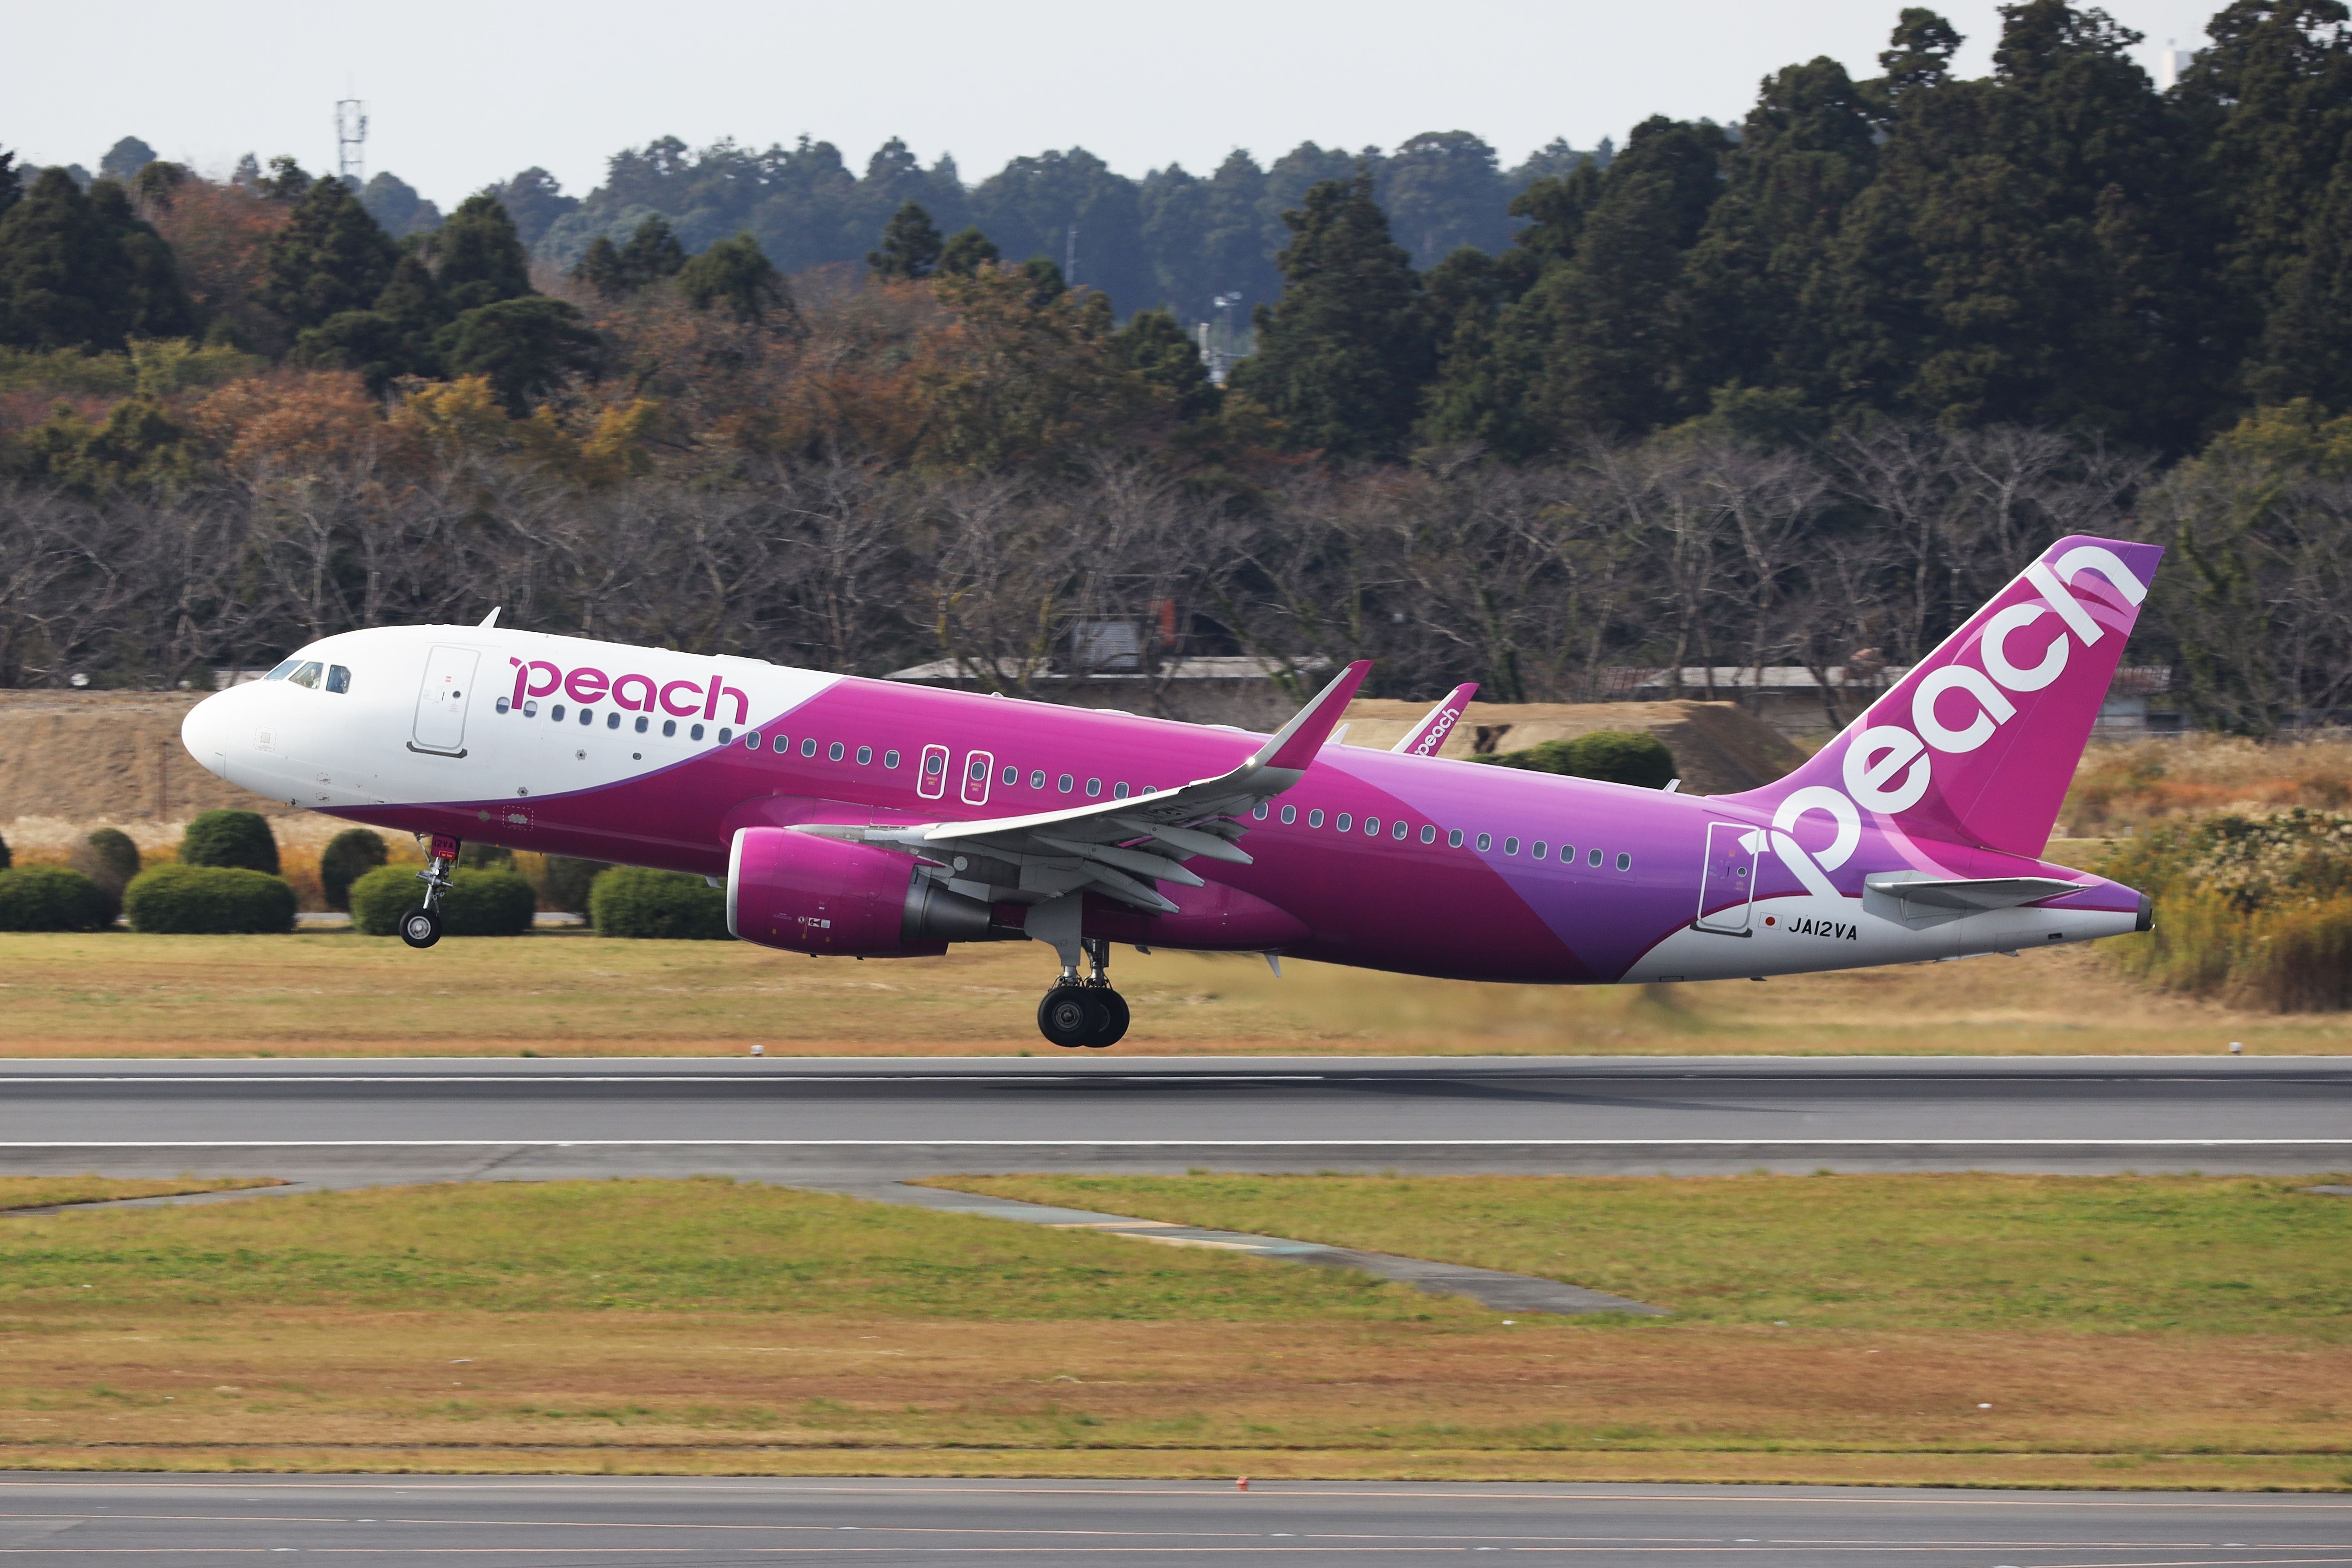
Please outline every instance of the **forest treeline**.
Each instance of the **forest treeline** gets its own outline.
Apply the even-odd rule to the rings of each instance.
[[[2351,676],[2352,22],[2340,0],[2234,0],[2177,87],[2159,94],[2126,53],[2137,39],[2096,9],[2030,0],[2006,8],[1991,75],[1955,77],[1956,32],[1932,11],[1904,10],[1873,79],[1821,58],[1775,73],[1738,127],[1652,119],[1606,160],[1561,148],[1517,189],[1475,137],[1421,138],[1386,157],[1297,153],[1262,171],[1239,154],[1209,180],[1122,186],[1141,234],[1181,185],[1234,237],[1186,253],[1204,268],[1181,297],[1145,248],[1115,285],[1082,219],[1074,286],[1056,214],[1116,177],[1076,153],[1025,161],[973,188],[892,148],[858,181],[823,143],[768,154],[657,143],[616,157],[607,184],[575,205],[533,171],[427,222],[282,158],[217,181],[120,147],[96,181],[49,169],[0,185],[0,682],[172,683],[268,657],[324,630],[507,606],[523,624],[876,672],[945,656],[1023,689],[1070,658],[1073,626],[1108,616],[1166,628],[1162,651],[1250,651],[1288,662],[1372,656],[1380,689],[1407,694],[1472,678],[1498,698],[1591,697],[1622,666],[1903,663],[1930,647],[2042,542],[2073,529],[2160,539],[2176,551],[2132,659],[2174,667],[2176,697],[2200,721],[2256,733],[2336,715]],[[1246,289],[1273,199],[1282,234],[1255,309],[1255,349],[1215,384],[1175,302]]]

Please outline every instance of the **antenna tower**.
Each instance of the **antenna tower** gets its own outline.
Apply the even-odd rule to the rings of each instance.
[[[339,149],[339,173],[345,184],[356,189],[364,183],[364,145],[368,126],[365,103],[353,98],[337,101],[335,108],[335,121]]]

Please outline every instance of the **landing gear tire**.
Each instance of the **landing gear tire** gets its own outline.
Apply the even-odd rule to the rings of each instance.
[[[442,933],[442,921],[436,910],[428,908],[419,907],[406,911],[399,921],[399,935],[408,946],[417,949],[429,948],[438,942]]]
[[[1068,1049],[1093,1045],[1095,1037],[1108,1024],[1108,1014],[1098,1000],[1098,993],[1080,985],[1055,985],[1039,1004],[1038,1026],[1048,1042]]]
[[[1090,992],[1103,1016],[1102,1026],[1083,1043],[1088,1047],[1100,1048],[1114,1045],[1126,1034],[1130,1019],[1129,1005],[1116,991],[1098,989]]]

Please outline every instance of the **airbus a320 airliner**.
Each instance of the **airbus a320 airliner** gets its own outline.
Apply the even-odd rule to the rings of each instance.
[[[1706,798],[1475,764],[1431,755],[1468,698],[1458,690],[1392,752],[1326,743],[1370,666],[1352,664],[1273,736],[499,627],[385,626],[323,637],[257,680],[207,698],[184,721],[187,750],[223,779],[291,805],[420,836],[429,851],[420,900],[400,928],[414,948],[438,940],[440,901],[465,839],[723,878],[730,930],[740,939],[794,952],[871,958],[940,955],[952,943],[1031,938],[1055,949],[1060,967],[1037,1012],[1045,1037],[1062,1047],[1108,1047],[1125,1033],[1129,1011],[1108,979],[1109,946],[1255,952],[1444,977],[1524,983],[1623,984],[1771,975],[2017,952],[2149,928],[2150,900],[2126,887],[2039,858],[2162,552],[2147,544],[2072,536],[2058,542],[1822,751],[1779,784]]]

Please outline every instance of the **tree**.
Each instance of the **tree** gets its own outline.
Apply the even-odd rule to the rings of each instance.
[[[372,393],[381,395],[396,377],[433,374],[440,368],[436,335],[450,321],[452,314],[434,276],[414,251],[402,255],[385,288],[369,310],[341,312],[299,335],[292,354],[298,363],[357,371]]]
[[[557,385],[567,375],[593,370],[600,342],[572,305],[542,296],[533,295],[495,302],[466,311],[438,335],[436,346],[449,374],[485,379],[511,416],[521,417],[532,402]]]
[[[1456,131],[1417,134],[1398,147],[1381,164],[1377,194],[1393,228],[1419,268],[1427,268],[1465,245],[1488,251],[1501,250],[1510,237],[1505,209],[1509,200],[1494,149],[1471,132]]]
[[[158,156],[153,148],[137,137],[126,136],[119,141],[102,158],[98,177],[116,180],[127,184],[141,169],[156,161]]]
[[[378,172],[358,194],[362,205],[388,234],[397,238],[415,234],[428,233],[441,225],[443,217],[436,204],[423,198],[413,187],[389,172]]]
[[[14,150],[0,149],[0,217],[5,217],[9,209],[20,199],[24,192],[19,173],[15,166],[16,154]]]
[[[976,226],[968,226],[946,239],[936,269],[940,275],[971,277],[984,266],[995,263],[1002,258],[1000,248]]]
[[[866,264],[871,274],[887,279],[917,280],[929,277],[936,268],[945,244],[929,212],[911,200],[898,209],[881,233],[879,248],[867,254]]]
[[[509,216],[519,241],[527,250],[535,249],[552,226],[583,205],[578,198],[563,194],[560,182],[541,167],[533,166],[480,193],[495,201]]]
[[[530,294],[529,260],[512,221],[497,198],[485,193],[473,195],[457,208],[430,241],[431,252],[438,262],[436,276],[442,295],[451,310],[459,312]]]
[[[1153,275],[1142,239],[1142,220],[1137,184],[1116,174],[1099,158],[1081,147],[1014,159],[971,192],[972,217],[1012,255],[1042,254],[1059,261],[1071,256],[1074,230],[1076,264],[1066,280],[1106,293],[1116,306],[1132,309],[1151,300]]]
[[[609,236],[598,236],[571,274],[609,298],[637,293],[657,282],[676,275],[686,266],[686,253],[665,220],[656,216],[645,218],[625,246],[614,246]]]
[[[288,223],[273,237],[267,249],[261,301],[299,328],[315,326],[341,311],[368,309],[386,286],[399,256],[398,249],[340,179],[311,183]]]
[[[1211,383],[1200,350],[1170,312],[1163,309],[1139,311],[1113,336],[1113,348],[1124,363],[1149,384],[1165,393],[1180,418],[1191,420],[1215,413],[1220,401],[1219,390]]]
[[[1278,258],[1286,283],[1278,303],[1255,311],[1259,351],[1235,367],[1231,382],[1281,419],[1287,446],[1340,456],[1394,457],[1403,450],[1424,386],[1435,370],[1435,347],[1425,296],[1405,252],[1391,239],[1387,220],[1373,199],[1371,173],[1364,169],[1347,181],[1329,181],[1308,191],[1302,207],[1283,216],[1294,237]]]
[[[49,169],[0,218],[0,342],[33,349],[122,350],[129,336],[181,336],[194,330],[193,312],[166,246],[152,226],[136,216],[119,182],[96,181],[87,195],[62,170]]]
[[[749,233],[718,242],[688,262],[678,274],[679,290],[696,310],[720,310],[740,322],[758,325],[792,323],[798,318],[789,284]]]

